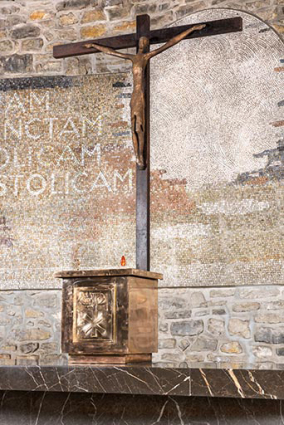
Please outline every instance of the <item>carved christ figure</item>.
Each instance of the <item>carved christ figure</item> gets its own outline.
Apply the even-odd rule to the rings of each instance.
[[[150,59],[178,43],[191,33],[202,29],[207,25],[201,24],[192,27],[174,37],[162,46],[150,52],[147,52],[149,45],[149,38],[140,36],[138,54],[125,54],[108,47],[102,46],[96,43],[86,44],[85,48],[95,48],[101,52],[128,60],[132,61],[133,83],[133,91],[130,104],[131,108],[131,116],[132,138],[136,160],[139,169],[145,169],[146,163],[144,156],[145,132],[145,70]]]

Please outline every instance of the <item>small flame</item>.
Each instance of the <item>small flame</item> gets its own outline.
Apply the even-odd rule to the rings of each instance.
[[[121,259],[121,266],[126,266],[126,260],[125,256],[122,256]]]

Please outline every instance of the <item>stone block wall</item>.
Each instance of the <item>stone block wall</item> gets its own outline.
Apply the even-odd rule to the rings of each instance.
[[[66,355],[61,355],[60,348],[61,318],[61,290],[33,291],[27,290],[25,291],[1,291],[0,296],[0,365],[24,365],[49,364],[61,364],[66,362]]]
[[[100,54],[62,60],[55,60],[52,55],[53,45],[131,32],[135,29],[135,18],[137,14],[148,13],[151,17],[151,25],[153,29],[170,24],[188,14],[208,8],[233,8],[253,13],[274,27],[280,34],[284,34],[284,8],[282,0],[159,0],[155,1],[133,0],[44,0],[17,0],[13,1],[1,1],[0,8],[0,75],[6,77],[27,75],[73,75],[115,71],[125,71],[129,65],[124,61],[117,58],[103,58]]]
[[[54,45],[84,39],[101,37],[131,32],[135,29],[135,15],[143,13],[150,13],[152,29],[170,24],[187,14],[207,8],[235,8],[255,14],[274,27],[280,34],[284,34],[284,11],[283,0],[265,0],[261,1],[245,0],[176,0],[138,1],[95,0],[33,1],[16,0],[0,2],[0,78],[10,78],[35,75],[80,75],[104,72],[125,71],[128,65],[118,59],[97,55],[61,60],[52,59],[52,49]],[[156,363],[185,366],[191,362],[206,361],[281,363],[284,355],[284,291],[280,286],[272,285],[267,288],[263,286],[230,288],[169,288],[160,290],[159,352],[154,359]],[[0,364],[61,364],[67,361],[66,356],[60,353],[60,320],[61,290],[41,290],[0,291]]]
[[[186,288],[180,289],[168,288],[159,290],[159,352],[154,355],[154,361],[157,365],[185,367],[196,362],[248,363],[252,364],[261,363],[266,367],[274,363],[282,363],[284,354],[284,289],[280,286],[261,287],[215,288]],[[61,290],[34,291],[30,290],[21,291],[2,291],[0,299],[0,365],[30,365],[67,364],[67,357],[60,349],[61,305]]]
[[[259,363],[282,363],[284,352],[284,289],[280,286],[268,286],[248,287],[214,288],[186,288],[177,290],[173,293],[172,289],[160,289],[159,294],[159,321],[159,352],[155,357],[155,362],[172,366],[176,365],[185,366],[193,362],[216,362],[239,363],[244,362],[252,364]]]

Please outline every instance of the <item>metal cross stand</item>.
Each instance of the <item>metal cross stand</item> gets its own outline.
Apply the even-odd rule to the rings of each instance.
[[[177,39],[179,35],[197,26],[202,28],[197,31],[190,32],[181,39],[188,39],[229,33],[242,31],[242,19],[238,17],[207,22],[190,25],[179,26],[150,31],[150,19],[149,15],[138,15],[136,21],[136,33],[94,40],[90,40],[63,45],[55,46],[53,50],[53,54],[55,58],[63,58],[88,54],[97,53],[101,51],[114,55],[119,55],[125,59],[130,59],[130,55],[118,53],[116,50],[135,47],[139,53],[139,42],[142,37],[147,39],[148,43],[143,51],[144,55],[149,53],[151,44],[167,43],[164,47],[156,50],[161,51],[177,43],[171,43],[173,39]],[[150,67],[149,62],[144,63],[141,94],[143,94],[143,149],[144,167],[137,165],[136,182],[136,268],[143,270],[150,270]],[[135,128],[132,128],[132,133],[135,139]],[[100,49],[96,48],[93,44],[97,44]]]

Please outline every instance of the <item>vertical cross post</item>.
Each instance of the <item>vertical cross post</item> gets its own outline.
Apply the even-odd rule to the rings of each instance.
[[[145,128],[144,157],[146,160],[146,170],[141,170],[136,167],[136,267],[146,271],[150,271],[150,68],[149,61],[143,79],[144,83],[145,115]],[[87,44],[91,45],[95,43],[99,45],[116,50],[135,47],[134,46],[138,47],[140,37],[144,36],[149,39],[149,44],[156,44],[165,43],[182,32],[189,29],[193,25],[186,25],[158,30],[150,31],[150,19],[149,15],[139,15],[136,20],[136,25],[137,29],[136,33],[123,35],[115,37],[109,37],[97,40],[89,40],[53,47],[53,53],[55,58],[62,58],[97,53],[102,50],[94,47],[90,48],[86,48]],[[242,18],[236,17],[207,22],[202,30],[191,33],[185,38],[192,38],[216,35],[242,31]]]
[[[150,270],[150,66],[148,62],[146,70],[144,91],[145,95],[145,139],[144,150],[146,161],[146,169],[140,170],[136,165],[136,269]],[[141,15],[136,17],[136,23],[137,51],[138,49],[139,37],[145,36],[149,38],[150,32],[150,19],[149,15]],[[148,50],[150,50],[150,45]]]

